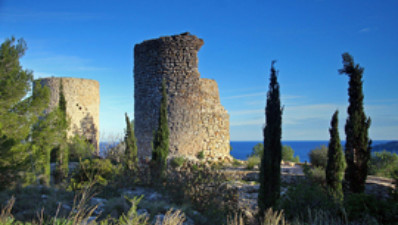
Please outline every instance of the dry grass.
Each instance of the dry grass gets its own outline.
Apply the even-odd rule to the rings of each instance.
[[[173,209],[171,209],[167,211],[162,222],[160,218],[158,218],[155,225],[183,225],[184,220],[185,222],[185,217],[184,213],[179,210],[175,210],[173,213]]]

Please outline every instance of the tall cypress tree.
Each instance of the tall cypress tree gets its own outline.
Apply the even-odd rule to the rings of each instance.
[[[136,139],[134,133],[134,126],[130,120],[126,112],[125,115],[126,124],[125,145],[125,167],[127,171],[133,171],[137,169],[138,163],[137,150]]]
[[[56,161],[55,182],[59,183],[68,176],[69,167],[68,169],[69,158],[69,151],[67,143],[67,130],[69,125],[66,110],[66,105],[67,103],[64,95],[62,79],[60,79],[59,98],[59,102],[57,111],[58,115],[60,132],[60,139],[59,145],[56,150]]]
[[[280,174],[281,152],[282,147],[281,142],[281,136],[282,110],[280,100],[280,96],[279,85],[277,79],[277,75],[274,66],[275,61],[272,62],[269,89],[267,95],[267,100],[265,112],[266,120],[266,124],[264,130],[264,152],[261,161],[259,181],[260,181],[260,188],[258,197],[259,215],[263,216],[266,209],[275,205],[276,202],[280,195]]]
[[[347,167],[345,175],[345,180],[348,182],[350,190],[355,193],[360,193],[364,191],[368,168],[368,164],[371,154],[371,142],[368,136],[368,131],[371,122],[370,118],[366,117],[364,110],[363,101],[364,97],[362,87],[363,83],[362,76],[364,69],[357,64],[355,65],[352,56],[347,53],[342,54],[343,62],[343,68],[339,70],[339,73],[348,75],[349,79],[349,86],[348,90],[349,98],[348,116],[345,127],[346,139],[345,152],[345,156],[347,164]]]
[[[167,158],[169,151],[169,133],[167,117],[167,96],[165,84],[165,80],[163,78],[162,83],[162,97],[159,114],[158,125],[157,129],[154,135],[152,147],[153,148],[152,155],[152,176],[154,179],[154,181],[158,181],[164,177],[167,166]]]
[[[343,199],[342,181],[346,165],[338,131],[338,111],[336,110],[332,117],[331,124],[331,128],[329,129],[330,135],[330,139],[328,147],[328,159],[326,169],[326,179],[329,190],[331,195],[333,195],[336,199],[341,200]]]

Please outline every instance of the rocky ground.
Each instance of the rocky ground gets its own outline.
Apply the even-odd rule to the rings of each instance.
[[[237,189],[239,197],[238,203],[238,207],[247,219],[254,218],[255,213],[258,211],[257,200],[259,188],[258,178],[260,173],[257,167],[252,170],[247,170],[243,165],[236,167],[227,167],[222,169],[223,173],[229,178],[226,184],[233,188]],[[162,219],[170,208],[178,209],[179,206],[173,204],[173,199],[168,196],[159,192],[152,188],[148,187],[135,187],[121,192],[121,197],[126,196],[131,198],[135,196],[144,196],[138,207],[137,213],[140,215],[146,215],[151,218],[153,223],[158,219]],[[283,197],[289,186],[293,185],[301,179],[305,179],[302,166],[291,164],[283,164],[281,167],[281,177],[282,181],[281,194]],[[378,177],[372,176],[368,176],[366,187],[366,192],[385,198],[388,196],[389,190],[394,187],[392,179]],[[103,198],[93,197],[90,202],[92,206],[97,205],[97,209],[94,211],[93,218],[98,217],[104,212],[109,200]],[[190,209],[188,214],[186,209],[181,210],[185,212],[186,220],[183,225],[190,225],[195,224],[195,221],[206,221],[206,218],[197,211]],[[69,207],[67,204],[62,207]]]

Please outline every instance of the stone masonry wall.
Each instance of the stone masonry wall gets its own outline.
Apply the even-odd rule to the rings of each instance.
[[[39,80],[42,86],[46,86],[50,88],[50,101],[48,109],[45,111],[49,112],[59,105],[59,90],[61,80],[62,82],[64,95],[67,103],[66,108],[67,115],[69,116],[71,124],[68,133],[68,138],[77,134],[84,136],[88,142],[92,143],[96,149],[98,154],[99,148],[99,107],[100,103],[99,86],[98,81],[86,79],[72,78],[64,78],[53,77],[49,78],[43,78]]]
[[[229,157],[229,116],[220,104],[217,85],[214,81],[200,79],[197,54],[204,41],[188,33],[171,36],[145,41],[134,46],[134,69],[135,107],[135,133],[137,140],[139,157],[151,157],[151,145],[154,131],[157,127],[161,97],[161,86],[162,78],[166,81],[168,100],[168,124],[170,132],[170,153],[173,154],[194,156],[202,150],[209,156],[223,155]],[[206,95],[213,98],[207,99]]]

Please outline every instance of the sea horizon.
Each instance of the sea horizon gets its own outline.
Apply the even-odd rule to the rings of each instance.
[[[310,162],[309,158],[308,153],[312,150],[323,145],[327,146],[330,140],[282,140],[282,145],[287,145],[292,148],[294,152],[294,156],[299,156],[300,162]],[[257,141],[256,140],[252,141],[229,141],[232,148],[230,152],[231,156],[237,159],[242,160],[246,160],[250,155],[254,146],[259,143],[263,143],[262,139]],[[375,145],[384,144],[393,141],[398,141],[396,140],[372,140],[372,146],[377,146]],[[103,151],[105,147],[109,146],[110,142],[106,142],[102,141],[100,144],[100,152],[104,152]],[[341,144],[344,150],[345,140],[341,140]],[[119,142],[113,142],[112,145],[116,146]],[[394,150],[390,152],[395,152]]]

